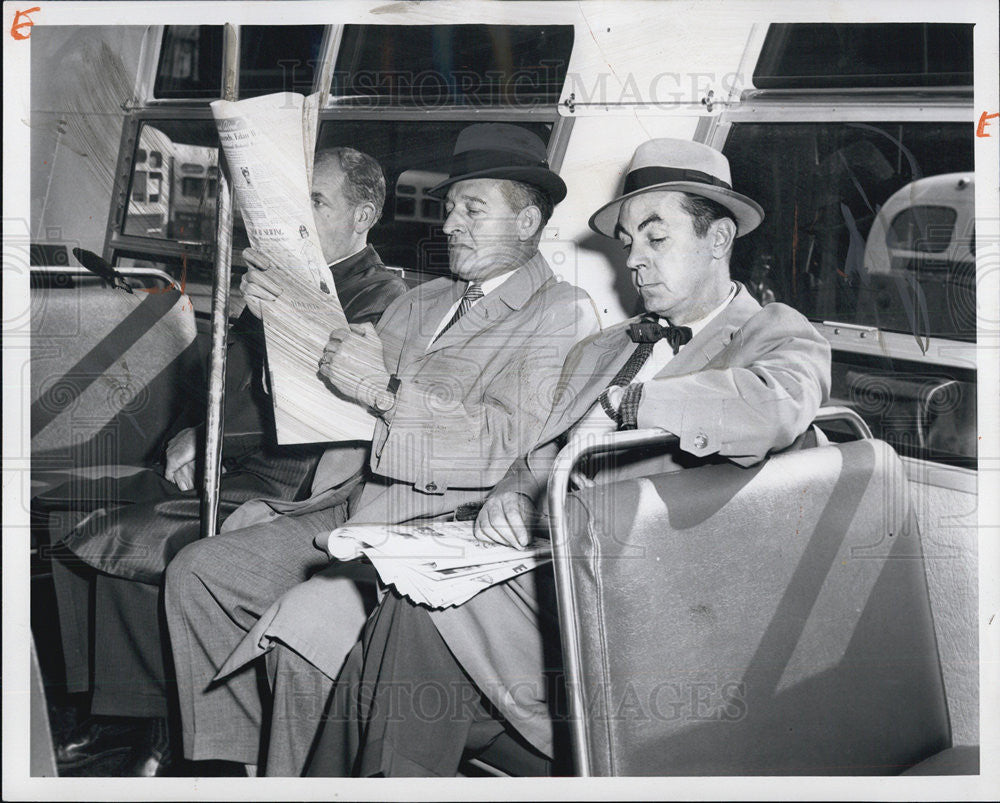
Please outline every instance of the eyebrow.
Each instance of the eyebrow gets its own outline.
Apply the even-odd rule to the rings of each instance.
[[[458,200],[463,200],[467,202],[475,202],[483,205],[487,205],[487,203],[484,199],[474,196],[465,194],[460,196]]]
[[[650,224],[658,222],[664,222],[658,214],[654,212],[637,225],[637,232],[640,232]],[[631,237],[619,221],[615,226],[614,231],[614,236],[619,239],[623,235]]]
[[[328,200],[322,192],[315,190],[311,192],[311,200],[320,200],[324,202],[328,202]]]
[[[642,221],[637,227],[637,231],[641,232],[644,228],[653,223],[662,222],[662,218],[658,214],[654,212]]]

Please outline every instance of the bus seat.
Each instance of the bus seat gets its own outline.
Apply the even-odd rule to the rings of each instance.
[[[34,470],[55,471],[97,465],[142,465],[157,458],[169,428],[191,399],[203,397],[204,379],[196,342],[195,314],[187,297],[175,290],[129,293],[97,285],[66,288],[34,289],[31,299],[31,445]]]
[[[895,451],[879,440],[862,440],[783,453],[749,469],[723,463],[581,489],[568,497],[564,512],[568,549],[568,583],[559,579],[559,601],[567,675],[577,683],[586,716],[576,742],[592,775],[822,775],[897,774],[950,746],[950,727],[916,520],[911,509],[905,471]],[[578,666],[567,639],[567,630],[578,645]]]

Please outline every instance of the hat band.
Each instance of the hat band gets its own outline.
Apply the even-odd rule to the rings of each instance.
[[[666,183],[677,182],[685,182],[702,183],[731,190],[730,184],[712,175],[696,170],[658,166],[652,166],[635,169],[626,175],[623,194],[627,194],[653,186]]]
[[[503,150],[478,149],[462,152],[454,155],[451,165],[450,177],[464,175],[499,168],[524,167],[539,167],[548,170],[548,162],[544,159],[540,160],[527,156]]]

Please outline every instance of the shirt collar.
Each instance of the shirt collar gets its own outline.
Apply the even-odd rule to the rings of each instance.
[[[495,276],[494,276],[482,281],[480,285],[483,292],[484,296],[497,288],[518,269],[516,268]]]
[[[696,335],[703,329],[730,304],[737,292],[738,286],[735,282],[731,282],[731,288],[726,298],[716,307],[703,317],[686,325],[691,329],[692,337]],[[670,323],[666,319],[660,318],[660,323],[665,325]]]

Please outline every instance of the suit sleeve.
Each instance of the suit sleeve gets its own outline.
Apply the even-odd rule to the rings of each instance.
[[[733,336],[739,340],[723,353],[731,355],[729,365],[714,360],[706,369],[689,374],[655,379],[643,383],[636,421],[638,428],[660,427],[679,436],[681,449],[700,457],[717,453],[745,466],[762,460],[769,451],[789,446],[808,427],[820,406],[829,397],[831,361],[829,344],[802,315],[783,305],[771,304]]]
[[[384,448],[379,448],[378,472],[431,493],[442,493],[449,487],[490,488],[502,478],[513,461],[535,444],[550,409],[563,362],[573,344],[597,330],[599,324],[589,296],[575,293],[573,298],[545,305],[538,319],[502,347],[503,367],[465,395],[455,392],[461,383],[437,376],[433,386],[416,382],[404,382],[399,390]]]

